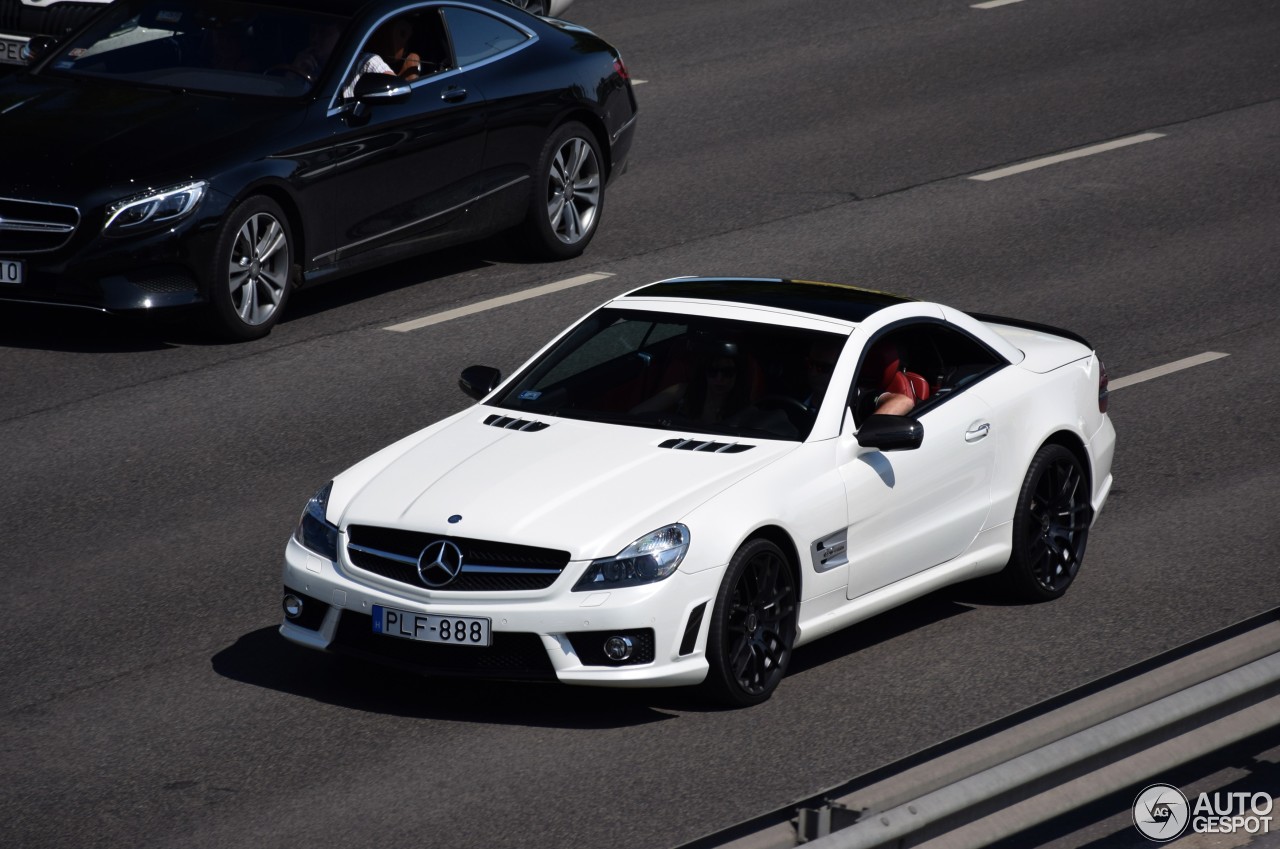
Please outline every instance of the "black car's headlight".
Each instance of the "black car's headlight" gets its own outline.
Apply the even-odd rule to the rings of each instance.
[[[688,550],[690,535],[688,528],[682,524],[672,524],[649,533],[634,542],[614,557],[596,560],[591,563],[582,577],[573,588],[573,591],[603,590],[640,585],[663,580],[675,572]]]
[[[332,561],[337,561],[337,545],[338,529],[326,520],[327,503],[333,485],[331,481],[315,494],[308,502],[293,534],[295,540],[309,550]]]
[[[167,226],[191,214],[205,195],[208,185],[204,180],[160,189],[119,201],[108,207],[103,233],[109,236],[126,236],[153,228]]]

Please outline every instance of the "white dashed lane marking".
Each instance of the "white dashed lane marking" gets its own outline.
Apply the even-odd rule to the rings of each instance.
[[[971,5],[971,8],[980,9],[989,9],[1021,2],[1023,0],[988,0],[988,2],[984,2]]]
[[[610,273],[590,273],[479,302],[466,306],[430,315],[384,328],[394,332],[407,332],[533,298],[605,279],[614,275]]]
[[[1147,381],[1229,356],[1225,353],[1213,352],[1207,352],[1110,381],[1108,387],[1110,391]]]
[[[1155,140],[1163,137],[1162,133],[1145,133],[1063,153],[1037,159],[977,175],[971,176],[967,179],[982,181],[994,180],[1074,159],[1085,157],[1124,147]]]

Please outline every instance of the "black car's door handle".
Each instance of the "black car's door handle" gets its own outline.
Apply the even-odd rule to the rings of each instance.
[[[466,99],[468,93],[466,89],[458,88],[449,88],[442,93],[441,97],[445,102],[452,103],[457,103]]]

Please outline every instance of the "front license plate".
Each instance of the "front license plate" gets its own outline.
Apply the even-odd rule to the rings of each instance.
[[[22,50],[27,45],[27,40],[13,37],[0,37],[0,63],[22,65],[26,64],[22,57]]]
[[[25,270],[23,261],[17,260],[8,260],[0,259],[0,284],[19,285],[24,283]]]
[[[476,646],[485,647],[491,644],[490,619],[486,618],[425,614],[404,611],[373,605],[373,632],[385,635],[420,641],[465,646]]]

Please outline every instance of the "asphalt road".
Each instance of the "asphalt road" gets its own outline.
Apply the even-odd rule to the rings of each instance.
[[[601,231],[585,257],[561,264],[523,264],[496,239],[300,295],[269,339],[246,345],[214,345],[187,328],[0,306],[0,813],[4,847],[669,847],[801,797],[1277,604],[1280,334],[1274,285],[1280,273],[1280,7],[1269,0],[1032,0],[984,10],[951,0],[578,0],[570,15],[621,47],[642,108],[631,171],[611,189]],[[797,651],[791,673],[771,702],[745,711],[711,711],[687,693],[436,682],[346,664],[287,645],[278,635],[280,554],[304,501],[332,475],[381,446],[469,403],[454,385],[461,367],[482,362],[510,371],[561,327],[612,294],[676,273],[772,275],[848,282],[1072,328],[1094,342],[1114,380],[1212,350],[1230,356],[1115,390],[1111,410],[1119,436],[1113,496],[1095,529],[1082,575],[1065,599],[1046,606],[999,605],[980,585],[952,588]],[[593,271],[612,274],[601,281],[402,334],[385,327]],[[968,179],[1008,165],[1147,133],[1160,137],[993,180]]]

